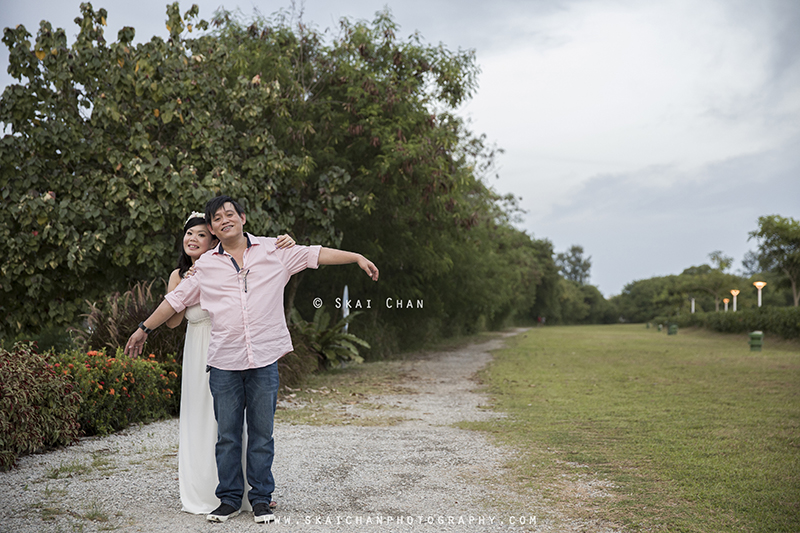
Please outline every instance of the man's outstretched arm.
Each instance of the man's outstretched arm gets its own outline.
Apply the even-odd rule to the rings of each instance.
[[[319,255],[319,265],[342,265],[346,264],[357,263],[361,269],[365,271],[374,281],[378,281],[379,273],[378,268],[370,261],[360,254],[331,248],[321,247]]]

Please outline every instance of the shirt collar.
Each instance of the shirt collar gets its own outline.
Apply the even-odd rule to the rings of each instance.
[[[252,236],[249,233],[245,232],[244,234],[247,240],[247,246],[248,250],[251,246],[256,246],[260,244],[256,241],[257,242],[252,242],[250,237]],[[214,253],[217,254],[224,254],[225,252],[221,241],[220,241]]]

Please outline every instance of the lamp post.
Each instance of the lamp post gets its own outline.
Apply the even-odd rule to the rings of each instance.
[[[757,281],[752,284],[758,289],[758,307],[760,308],[762,303],[762,299],[761,294],[762,288],[767,285],[767,283],[762,281]]]
[[[691,298],[691,313],[694,314],[695,312],[695,298]]]
[[[728,304],[730,300],[731,299],[725,298],[723,299],[724,305],[724,311],[727,312],[728,310]]]
[[[730,291],[733,296],[733,312],[737,312],[737,296],[740,292],[739,290],[735,289],[734,289]]]

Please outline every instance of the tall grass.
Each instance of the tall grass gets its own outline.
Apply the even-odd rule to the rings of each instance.
[[[519,477],[566,505],[571,503],[559,481],[585,473],[600,479],[609,490],[608,497],[595,499],[595,503],[572,510],[626,525],[633,530],[697,532],[800,532],[800,350],[795,343],[776,346],[768,338],[763,352],[750,352],[745,336],[722,335],[700,330],[681,330],[677,336],[668,336],[639,325],[536,328],[509,341],[482,376],[497,409],[510,415],[507,419],[463,425],[492,432],[500,440],[525,452],[514,466]]]

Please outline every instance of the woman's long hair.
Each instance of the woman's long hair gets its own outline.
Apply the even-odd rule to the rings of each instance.
[[[185,251],[182,237],[180,244],[180,253],[178,261],[178,267],[180,278],[189,270],[193,264],[192,259]],[[186,233],[190,228],[200,225],[206,225],[206,220],[202,217],[191,217],[186,223],[183,230],[183,237]]]

